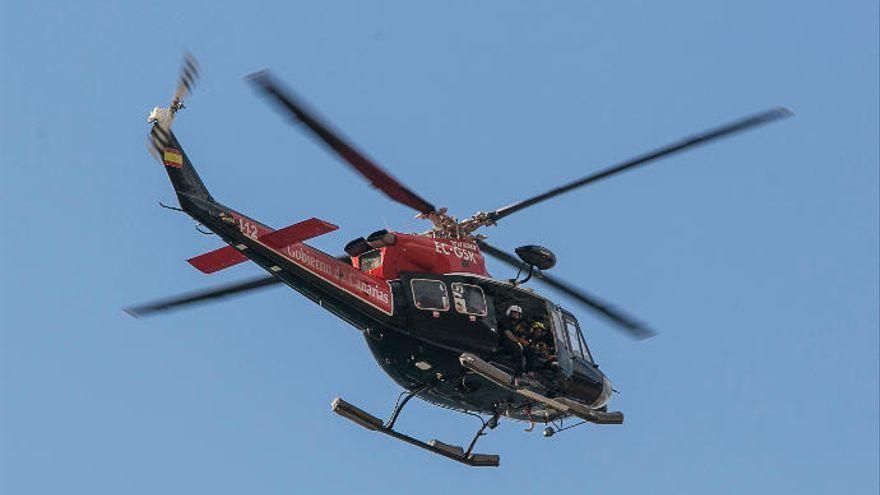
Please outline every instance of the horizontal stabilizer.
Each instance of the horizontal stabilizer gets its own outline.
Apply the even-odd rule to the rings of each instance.
[[[262,242],[275,249],[282,249],[291,245],[316,237],[338,229],[338,227],[334,225],[316,218],[312,218],[263,235],[258,238],[260,242]]]
[[[193,267],[206,274],[210,274],[246,261],[248,258],[232,246],[227,246],[222,248],[203,254],[187,260]]]

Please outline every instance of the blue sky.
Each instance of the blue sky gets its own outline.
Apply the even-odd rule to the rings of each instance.
[[[0,264],[0,490],[4,493],[384,493],[419,489],[419,493],[516,493],[562,489],[593,493],[878,493],[878,311],[880,264],[878,2],[462,2],[454,7],[435,2],[3,2],[0,8],[0,153]],[[652,340],[634,343],[580,312],[594,355],[621,392],[613,404],[628,415],[623,427],[583,427],[548,440],[508,422],[482,441],[480,450],[503,454],[499,470],[471,470],[358,428],[328,411],[336,395],[385,416],[399,390],[375,365],[359,334],[319,308],[281,288],[218,305],[147,320],[132,320],[119,309],[144,300],[254,275],[258,269],[245,265],[205,277],[183,260],[220,246],[183,217],[156,207],[174,199],[164,173],[143,148],[146,114],[171,95],[183,49],[192,51],[202,63],[203,78],[175,129],[215,197],[275,227],[316,215],[341,227],[314,244],[334,254],[349,240],[387,225],[407,232],[423,228],[408,210],[374,192],[307,136],[290,127],[241,80],[252,71],[269,66],[368,152],[426,198],[460,215],[498,207],[679,137],[777,104],[791,107],[796,117],[525,210],[488,232],[496,245],[546,244],[558,254],[557,275],[590,289],[650,322],[662,333]],[[468,418],[416,403],[398,423],[403,430],[460,444],[477,426]],[[510,277],[508,268],[492,264],[493,274]]]

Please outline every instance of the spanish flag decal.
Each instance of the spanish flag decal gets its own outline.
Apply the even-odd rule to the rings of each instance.
[[[163,161],[165,166],[176,168],[181,168],[183,163],[183,157],[180,151],[170,148],[165,148],[163,155]]]

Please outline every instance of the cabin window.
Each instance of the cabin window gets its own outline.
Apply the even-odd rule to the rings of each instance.
[[[464,314],[475,316],[487,316],[487,305],[485,296],[481,287],[474,285],[459,283],[452,283],[451,286],[455,308],[457,312]]]
[[[381,264],[381,252],[379,249],[375,249],[359,256],[359,266],[362,272],[367,272],[379,267]]]
[[[411,284],[415,307],[421,310],[446,311],[449,310],[449,300],[446,286],[442,281],[423,279],[412,279]]]

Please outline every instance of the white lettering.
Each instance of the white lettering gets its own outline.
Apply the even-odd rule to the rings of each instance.
[[[449,247],[448,245],[437,241],[434,241],[435,247],[435,251],[440,254],[449,255],[450,253],[448,249]]]
[[[445,255],[447,256],[452,255],[466,262],[475,261],[477,256],[475,244],[469,242],[455,241],[450,241],[451,245],[449,244],[434,241],[436,253]]]

